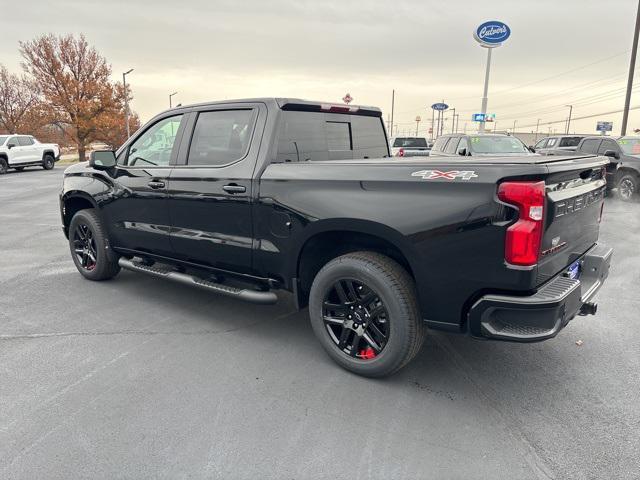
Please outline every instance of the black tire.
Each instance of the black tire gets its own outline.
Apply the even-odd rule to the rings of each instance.
[[[15,167],[14,169],[17,171],[23,171],[25,167]]]
[[[50,154],[45,154],[43,158],[43,162],[42,167],[46,170],[50,170],[54,168],[55,164],[55,158]]]
[[[621,200],[626,201],[631,201],[638,196],[639,191],[639,185],[638,176],[631,173],[623,173],[618,180],[617,184],[618,194]]]
[[[69,245],[72,258],[78,270],[85,278],[95,281],[106,280],[112,278],[118,274],[120,270],[115,254],[107,252],[107,239],[99,219],[94,209],[85,209],[77,212],[71,220],[69,228]]]
[[[2,158],[0,158],[0,175],[5,174],[7,173],[8,169],[8,164],[6,159]]]
[[[381,254],[370,252],[355,252],[335,258],[324,266],[315,277],[310,292],[309,310],[312,327],[316,336],[325,350],[334,361],[344,368],[359,375],[370,377],[383,377],[394,373],[411,361],[421,348],[424,338],[424,323],[420,316],[414,282],[406,270],[393,260]],[[343,281],[354,283],[365,291],[377,296],[373,304],[378,306],[365,315],[369,319],[363,320],[363,315],[358,315],[362,334],[368,333],[367,326],[372,320],[374,311],[383,306],[386,312],[386,341],[381,350],[376,352],[374,357],[367,357],[356,352],[363,346],[370,345],[369,339],[362,343],[364,336],[357,340],[353,321],[344,319],[349,311],[342,315],[333,313],[327,314],[327,305],[333,305],[330,295],[336,294],[335,285],[342,285]],[[351,330],[350,337],[356,343],[348,350],[339,346],[347,329]],[[334,325],[336,318],[331,318],[331,324],[324,319],[335,315],[347,325],[350,321],[350,326]],[[336,331],[330,332],[335,327],[342,335],[338,340]],[[351,288],[351,293],[357,297],[360,295]]]

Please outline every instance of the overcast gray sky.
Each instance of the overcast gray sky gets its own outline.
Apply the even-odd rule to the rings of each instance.
[[[357,103],[382,107],[385,117],[390,112],[391,90],[396,89],[396,118],[401,129],[415,131],[414,117],[421,115],[425,129],[432,116],[428,106],[443,99],[460,113],[460,128],[473,126],[469,115],[480,110],[486,53],[471,37],[476,26],[486,20],[502,20],[512,28],[511,39],[494,51],[488,110],[497,114],[498,129],[511,128],[515,118],[517,130],[534,131],[536,121],[564,121],[569,111],[565,104],[574,104],[574,118],[622,109],[637,4],[636,0],[497,0],[471,1],[399,0],[389,1],[191,0],[175,1],[153,0],[103,1],[88,0],[26,1],[9,16],[4,8],[0,61],[13,71],[20,71],[19,40],[28,40],[43,33],[82,33],[112,63],[114,79],[121,79],[121,72],[135,68],[128,78],[135,98],[132,105],[144,121],[168,106],[168,94],[177,90],[174,102],[189,103],[207,100],[264,96],[285,96],[338,102],[349,91]],[[620,128],[621,114],[602,115],[572,122],[572,131],[594,132],[597,119],[614,121],[614,132]],[[631,112],[630,128],[640,128],[640,109]],[[632,98],[632,105],[640,105],[640,86]],[[563,131],[563,123],[550,126]]]

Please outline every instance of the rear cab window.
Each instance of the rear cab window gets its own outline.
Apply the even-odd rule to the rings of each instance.
[[[337,160],[388,157],[389,153],[384,127],[380,117],[318,112],[283,110],[281,114],[277,143],[276,162],[283,162]]]
[[[577,146],[582,138],[583,137],[564,137],[560,139],[559,147],[572,147]]]

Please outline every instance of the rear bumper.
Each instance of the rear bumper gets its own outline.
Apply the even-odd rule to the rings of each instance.
[[[493,339],[527,342],[538,341],[553,337],[577,315],[595,314],[595,306],[591,302],[608,276],[613,250],[605,245],[597,244],[580,258],[581,272],[579,279],[572,279],[562,274],[556,276],[541,287],[533,296],[516,296],[493,294],[483,296],[471,307],[468,318],[471,333],[476,336]]]

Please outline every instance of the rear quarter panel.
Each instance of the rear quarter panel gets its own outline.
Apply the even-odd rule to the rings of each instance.
[[[534,165],[488,165],[454,162],[442,157],[438,162],[412,161],[387,161],[361,163],[344,161],[330,162],[308,162],[273,164],[267,167],[260,181],[260,193],[256,209],[256,237],[260,245],[256,254],[255,267],[269,276],[282,277],[285,281],[297,276],[297,261],[305,242],[318,233],[326,231],[356,231],[378,236],[394,244],[408,260],[416,280],[423,317],[433,322],[444,322],[456,329],[461,325],[464,303],[484,290],[530,290],[534,288],[535,276],[531,271],[507,269],[504,263],[504,230],[506,225],[504,208],[496,199],[496,183],[503,177],[517,177],[534,172],[545,173],[546,168]],[[458,171],[472,171],[478,176],[468,179],[428,179],[429,175],[412,175],[423,170]],[[288,232],[273,226],[288,220],[292,223]]]

